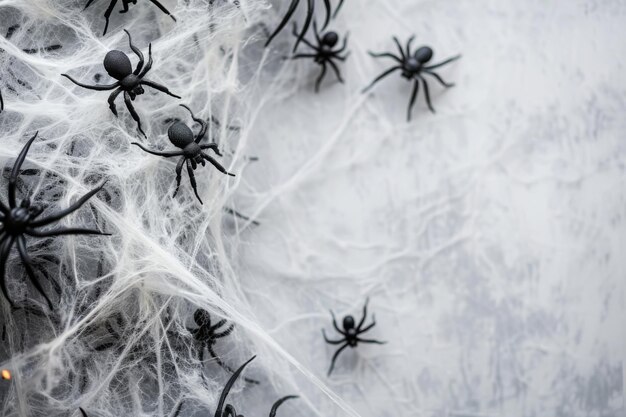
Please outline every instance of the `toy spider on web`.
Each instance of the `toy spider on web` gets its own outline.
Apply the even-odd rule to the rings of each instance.
[[[15,162],[8,184],[8,206],[0,200],[0,287],[4,296],[14,308],[15,306],[8,293],[5,274],[7,261],[13,245],[17,243],[17,249],[28,277],[37,290],[45,299],[52,310],[52,303],[44,291],[42,286],[35,274],[33,267],[33,262],[26,248],[26,236],[42,238],[66,235],[111,235],[94,229],[61,227],[54,229],[38,230],[42,228],[56,222],[77,210],[99,191],[103,188],[104,183],[86,194],[65,210],[61,210],[46,217],[39,218],[45,208],[32,203],[29,197],[25,197],[18,206],[17,204],[16,185],[20,170],[31,145],[38,135],[36,134],[26,143]]]
[[[143,85],[150,87],[165,93],[173,97],[180,99],[181,97],[170,92],[168,88],[157,83],[144,78],[151,68],[153,61],[151,51],[151,44],[149,44],[149,57],[148,62],[144,68],[144,57],[140,50],[133,45],[130,33],[126,30],[123,30],[128,34],[130,49],[138,56],[139,62],[133,72],[129,57],[124,52],[117,50],[109,51],[106,55],[103,62],[105,69],[109,75],[117,80],[115,83],[107,85],[86,85],[75,80],[70,76],[66,74],[61,74],[80,87],[92,90],[101,91],[114,90],[110,95],[108,101],[111,112],[118,117],[115,100],[119,94],[124,93],[124,102],[131,115],[136,122],[141,133],[146,136],[141,126],[141,121],[132,103],[137,96],[145,92]]]
[[[265,46],[267,47],[272,41],[284,28],[295,12],[299,4],[300,0],[292,0],[283,18],[277,27],[267,40]],[[302,31],[297,35],[297,39],[293,49],[294,53],[296,51],[299,44],[303,39],[309,28],[313,19],[314,13],[314,8],[316,0],[307,0],[307,11],[304,25]],[[332,8],[330,0],[323,0],[326,12],[324,25],[321,29],[325,29],[330,20],[331,14],[336,15],[343,4],[343,0],[340,1],[333,14],[331,10]]]
[[[105,26],[103,36],[106,35],[109,23],[109,19],[118,1],[119,0],[111,0],[109,5],[107,9],[104,14],[105,20]],[[171,17],[175,22],[176,18],[157,0],[148,0],[152,3],[157,7],[165,14]],[[129,4],[136,4],[138,0],[122,0],[122,5],[123,9],[119,12],[123,14],[129,12]],[[85,10],[96,0],[88,0],[87,4],[83,10]]]
[[[139,143],[131,142],[149,154],[166,157],[166,158],[180,156],[179,160],[176,167],[176,188],[172,197],[175,197],[179,189],[182,176],[183,165],[186,163],[190,182],[196,196],[200,203],[203,204],[201,199],[198,194],[194,171],[200,163],[205,166],[205,160],[209,162],[217,169],[224,174],[231,176],[236,176],[228,171],[213,158],[204,152],[205,149],[211,149],[219,156],[223,155],[219,152],[218,143],[198,144],[204,137],[208,128],[208,124],[203,120],[196,118],[191,110],[186,105],[180,105],[189,111],[193,120],[202,126],[199,133],[195,137],[191,129],[185,124],[179,121],[173,123],[168,130],[168,135],[170,142],[181,150],[164,152],[149,150]]]
[[[454,56],[439,63],[427,66],[425,64],[429,62],[433,55],[433,50],[427,46],[420,47],[411,54],[411,44],[416,36],[411,36],[408,41],[404,51],[397,37],[393,37],[399,52],[399,56],[393,54],[389,52],[381,53],[368,52],[373,58],[386,57],[395,60],[397,64],[381,74],[368,86],[362,92],[366,92],[370,89],[380,80],[395,71],[400,69],[402,77],[408,80],[414,80],[414,84],[408,108],[407,119],[409,122],[411,118],[411,110],[416,100],[419,88],[421,82],[424,88],[424,92],[427,105],[433,114],[435,111],[431,103],[428,83],[423,75],[433,76],[441,85],[447,88],[455,85],[453,84],[448,84],[437,74],[433,70],[460,58],[461,55]]]
[[[192,335],[198,346],[199,352],[199,361],[204,363],[204,350],[206,349],[210,355],[223,369],[232,374],[234,370],[224,363],[215,352],[213,348],[218,339],[225,337],[231,334],[234,328],[234,323],[224,329],[220,330],[228,321],[223,319],[212,325],[210,313],[207,310],[199,309],[194,312],[194,321],[200,327],[187,329]],[[253,379],[243,378],[248,383],[258,384],[259,382]]]
[[[376,323],[374,315],[372,318],[373,322],[364,328],[362,328],[367,316],[367,306],[370,298],[367,298],[363,310],[363,315],[357,327],[355,327],[355,321],[353,316],[349,315],[345,316],[343,320],[343,331],[338,327],[334,313],[330,309],[334,327],[344,338],[337,340],[331,340],[327,338],[324,329],[322,329],[323,337],[328,344],[335,345],[343,344],[335,353],[332,359],[328,374],[329,377],[334,368],[336,360],[341,352],[347,347],[353,348],[357,347],[358,343],[362,343],[385,344],[386,342],[379,341],[371,339],[363,339],[359,336],[374,327]]]
[[[224,387],[219,400],[214,417],[243,417],[243,415],[238,414],[233,405],[225,403],[230,390],[243,370],[256,356],[254,356],[236,370]],[[298,398],[298,396],[290,395],[291,396],[286,396],[279,399],[274,403],[269,413],[269,417],[275,417],[278,408],[287,400]]]
[[[62,48],[62,45],[56,44],[51,45],[38,48],[30,48],[22,49],[24,53],[31,55],[42,52],[49,52],[57,50]],[[33,89],[27,82],[22,80],[18,78],[9,66],[6,71],[21,85],[31,90]],[[10,40],[13,36],[16,31],[21,28],[21,25],[16,24],[9,27],[5,36],[6,40]],[[4,111],[4,103],[1,91],[0,92],[0,112]],[[15,92],[14,88],[9,87],[8,89],[13,92]],[[1,49],[0,52],[4,52]]]
[[[322,66],[321,72],[315,84],[315,91],[318,92],[321,83],[326,73],[327,68],[327,64],[331,66],[337,77],[340,83],[344,82],[338,67],[334,60],[345,61],[349,54],[349,52],[344,56],[339,55],[346,50],[348,39],[348,34],[344,39],[341,49],[333,49],[337,44],[339,40],[338,34],[333,31],[329,31],[320,35],[317,28],[316,22],[312,22],[317,45],[314,45],[304,38],[301,39],[306,45],[313,49],[316,53],[298,54],[294,55],[292,59],[307,58],[313,58],[314,62]],[[298,36],[296,23],[293,24],[293,32],[294,36]]]

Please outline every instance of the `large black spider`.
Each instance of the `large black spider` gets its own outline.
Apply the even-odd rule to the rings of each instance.
[[[109,23],[109,19],[118,1],[119,0],[111,0],[109,5],[104,15],[106,21],[103,36],[106,35]],[[169,16],[176,22],[176,18],[157,0],[150,0],[153,4],[159,8],[162,12]],[[127,13],[129,10],[129,4],[136,4],[138,0],[122,0],[122,4],[123,10],[120,11],[120,13]],[[96,0],[88,0],[87,4],[83,10],[85,10]]]
[[[423,65],[430,61],[433,55],[433,50],[427,46],[420,47],[411,55],[411,44],[416,36],[411,36],[408,41],[404,51],[398,39],[394,36],[393,39],[399,49],[400,57],[389,52],[381,53],[368,52],[373,58],[386,57],[394,59],[399,64],[387,70],[381,74],[367,87],[362,92],[368,91],[377,82],[388,75],[397,70],[401,71],[402,76],[408,80],[415,80],[408,108],[407,120],[411,120],[411,110],[416,100],[419,88],[420,81],[422,82],[424,89],[425,96],[428,107],[434,113],[435,111],[431,104],[428,84],[423,74],[429,75],[433,77],[446,88],[454,86],[454,84],[447,83],[437,74],[433,70],[460,58],[461,55],[454,56],[437,64],[427,66]]]
[[[343,344],[335,353],[332,359],[328,374],[329,377],[334,368],[335,362],[340,353],[347,347],[356,348],[358,343],[366,343],[383,344],[387,343],[371,339],[363,339],[359,337],[359,335],[366,332],[376,325],[375,318],[376,317],[372,316],[373,322],[364,328],[362,328],[367,316],[367,306],[369,301],[369,297],[365,303],[363,310],[363,316],[355,329],[355,321],[353,316],[349,315],[345,316],[343,320],[343,331],[338,327],[334,313],[330,311],[333,321],[334,328],[344,337],[339,340],[329,340],[326,335],[324,329],[322,329],[323,337],[328,344],[334,345]]]
[[[28,276],[33,285],[46,300],[51,310],[52,303],[44,291],[34,272],[32,260],[26,249],[26,236],[37,237],[41,238],[72,234],[79,235],[111,235],[94,229],[60,227],[52,230],[36,230],[60,220],[78,209],[94,195],[103,188],[104,183],[86,194],[68,208],[57,212],[43,218],[38,218],[45,209],[38,205],[32,205],[29,197],[25,197],[18,206],[16,196],[16,185],[21,166],[31,145],[37,136],[36,134],[28,141],[20,153],[13,167],[8,186],[8,207],[0,200],[0,287],[4,296],[14,308],[15,306],[8,293],[5,280],[6,265],[11,248],[17,243],[18,252]]]
[[[48,52],[57,50],[62,48],[62,45],[56,44],[51,45],[38,48],[30,48],[22,49],[22,51],[26,53],[31,55],[40,52]],[[15,32],[19,29],[22,25],[16,24],[9,27],[5,36],[6,40],[10,40]],[[32,90],[29,84],[15,76],[10,67],[6,70],[10,75],[17,79],[18,84],[22,85]],[[1,91],[0,92],[0,112],[4,111],[4,103]],[[9,90],[16,91],[9,86]]]
[[[273,33],[269,37],[265,44],[266,48],[278,34],[278,33],[282,31],[296,10],[300,1],[301,0],[292,0],[288,9],[283,18]],[[305,22],[302,30],[298,36],[297,34],[297,40],[294,46],[293,51],[295,52],[300,42],[302,41],[310,26],[314,15],[314,10],[315,0],[307,0],[307,12]],[[322,29],[325,29],[329,22],[332,13],[330,0],[323,0],[326,12],[324,25]],[[336,15],[343,4],[343,0],[341,0],[335,10],[334,15]]]
[[[110,95],[108,101],[111,112],[117,117],[118,116],[115,104],[115,100],[120,93],[124,92],[124,100],[127,108],[133,118],[137,123],[139,131],[146,136],[141,127],[141,121],[132,103],[137,96],[145,92],[142,86],[145,85],[165,93],[173,97],[180,99],[181,97],[170,92],[168,88],[144,78],[151,68],[153,63],[151,51],[151,44],[149,44],[149,57],[148,62],[144,68],[144,57],[140,50],[133,45],[130,33],[126,30],[123,30],[128,34],[130,49],[138,56],[139,62],[133,72],[129,57],[124,52],[117,50],[111,50],[105,56],[103,64],[108,74],[117,80],[115,83],[107,85],[86,85],[75,80],[70,76],[66,74],[61,74],[78,86],[92,90],[101,91],[114,90]]]
[[[199,309],[194,312],[194,321],[200,327],[187,329],[192,335],[198,345],[199,353],[199,361],[204,363],[204,350],[206,349],[212,358],[224,369],[230,373],[234,373],[234,370],[224,363],[214,351],[213,346],[218,340],[231,334],[234,328],[234,323],[220,331],[220,330],[228,321],[223,319],[212,325],[210,313],[207,310]],[[257,384],[260,383],[253,379],[244,378],[245,382]]]
[[[329,31],[320,36],[315,21],[313,25],[317,45],[314,45],[304,38],[301,39],[306,45],[313,49],[316,53],[302,54],[297,54],[293,56],[294,59],[303,58],[313,58],[315,62],[323,67],[315,85],[315,91],[319,92],[319,87],[326,73],[327,68],[325,64],[329,64],[334,71],[339,81],[343,83],[344,81],[336,64],[333,60],[336,59],[343,62],[348,57],[349,53],[344,56],[339,55],[346,50],[348,39],[348,34],[344,39],[341,49],[333,49],[337,44],[339,40],[339,35],[333,31]],[[294,36],[298,36],[296,24],[294,22],[293,32]]]
[[[181,156],[176,167],[176,189],[172,197],[175,197],[179,189],[182,176],[182,167],[186,163],[189,177],[191,185],[198,200],[203,204],[201,199],[198,194],[194,171],[199,163],[205,166],[205,160],[209,162],[217,169],[224,174],[231,176],[236,176],[228,171],[213,158],[204,152],[205,149],[211,149],[219,156],[223,155],[219,152],[218,143],[199,144],[207,132],[208,124],[203,120],[196,118],[191,110],[186,105],[180,105],[189,111],[193,120],[202,126],[199,132],[194,139],[193,131],[185,124],[179,121],[174,122],[168,130],[168,136],[171,143],[180,149],[179,151],[171,151],[163,152],[153,151],[146,148],[141,144],[133,141],[132,143],[148,153],[159,156],[170,157]]]
[[[246,362],[235,371],[225,386],[221,394],[214,417],[243,417],[243,415],[238,414],[233,405],[229,404],[225,404],[227,395],[239,376],[243,370],[256,356],[254,356]],[[279,399],[274,403],[269,413],[269,417],[275,417],[277,410],[281,404],[290,399],[298,398],[298,396],[290,395],[291,396],[286,396]]]

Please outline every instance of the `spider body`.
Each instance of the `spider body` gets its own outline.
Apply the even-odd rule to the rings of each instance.
[[[323,337],[328,344],[335,345],[342,345],[335,353],[332,359],[328,374],[329,377],[335,367],[335,362],[339,355],[346,347],[355,348],[357,347],[358,343],[364,343],[383,344],[387,343],[371,339],[364,339],[359,336],[375,326],[376,322],[374,316],[372,323],[363,328],[367,315],[367,307],[369,300],[367,298],[363,310],[363,316],[358,324],[355,328],[355,320],[353,316],[349,315],[345,316],[342,323],[343,327],[343,330],[338,327],[334,313],[330,310],[334,327],[344,338],[337,340],[332,340],[328,339],[324,330],[322,328]]]
[[[118,1],[119,0],[111,0],[107,9],[104,15],[106,23],[104,28],[103,37],[107,33],[109,22],[110,17]],[[122,0],[122,7],[123,8],[120,12],[121,14],[128,13],[130,4],[137,5],[137,0]],[[157,0],[150,0],[153,4],[159,8],[162,12],[169,16],[176,22],[176,18]],[[83,10],[85,10],[96,0],[89,0]]]
[[[183,165],[186,164],[191,185],[198,200],[203,204],[201,199],[198,194],[194,171],[200,163],[203,167],[208,160],[214,167],[224,174],[234,176],[213,158],[203,151],[207,149],[211,149],[219,156],[223,155],[219,152],[218,143],[198,144],[205,136],[208,126],[206,122],[195,117],[188,106],[180,105],[190,112],[193,120],[197,123],[201,125],[201,130],[195,137],[191,129],[186,125],[179,121],[174,122],[168,130],[168,136],[171,143],[179,149],[178,151],[161,152],[149,150],[142,145],[136,142],[131,142],[148,153],[159,156],[168,157],[172,157],[181,156],[176,167],[176,188],[172,197],[175,197],[179,189],[182,176]]]
[[[220,396],[214,417],[245,417],[237,412],[235,408],[232,404],[225,404],[230,390],[243,370],[256,356],[254,356],[246,362],[235,371],[225,386]],[[269,413],[269,417],[275,417],[278,409],[286,400],[298,398],[298,396],[289,395],[281,398],[274,403]]]
[[[173,97],[180,99],[180,97],[170,92],[168,88],[145,78],[146,74],[150,71],[153,62],[151,51],[151,43],[149,46],[149,58],[147,63],[144,68],[144,57],[140,50],[133,45],[131,35],[126,29],[125,31],[128,35],[130,48],[140,59],[134,72],[129,58],[124,52],[117,50],[109,51],[105,56],[103,63],[106,71],[116,82],[109,85],[86,85],[75,80],[70,76],[66,74],[61,74],[80,87],[92,90],[101,91],[114,90],[110,95],[108,101],[109,107],[112,113],[117,117],[118,115],[115,103],[116,98],[123,92],[124,102],[132,117],[136,121],[139,131],[146,136],[141,126],[141,121],[132,103],[138,95],[144,94],[144,85],[165,93]]]
[[[344,82],[335,60],[344,61],[347,59],[349,53],[343,56],[341,54],[347,49],[348,36],[345,37],[341,48],[335,49],[339,41],[339,35],[333,31],[329,31],[320,36],[315,21],[313,25],[317,46],[311,43],[303,37],[302,41],[309,47],[313,49],[314,53],[298,54],[293,56],[294,59],[307,58],[312,58],[316,64],[321,65],[322,69],[317,79],[315,86],[315,91],[318,92],[327,70],[327,65],[330,65],[340,82]],[[293,32],[294,36],[298,36],[297,32],[297,28],[294,22]]]
[[[443,86],[447,88],[454,86],[454,84],[446,82],[436,73],[433,70],[460,58],[460,54],[433,65],[426,65],[433,58],[433,50],[427,46],[420,47],[411,53],[411,45],[415,36],[411,36],[408,41],[404,49],[396,37],[393,38],[399,51],[399,55],[395,55],[389,52],[379,53],[368,52],[373,57],[378,58],[383,57],[390,58],[396,61],[396,65],[387,70],[381,74],[368,86],[362,92],[368,91],[379,81],[396,70],[400,70],[402,77],[410,81],[413,80],[414,84],[409,103],[407,115],[407,120],[411,120],[411,112],[416,100],[420,85],[423,85],[426,102],[432,113],[436,112],[431,104],[429,86],[424,75],[433,77]]]
[[[21,167],[31,145],[37,136],[37,132],[22,149],[13,167],[8,186],[8,206],[0,200],[0,288],[4,296],[14,308],[15,306],[8,293],[5,280],[6,266],[11,249],[16,243],[18,252],[29,279],[36,289],[45,299],[52,310],[52,303],[44,291],[35,273],[33,261],[27,251],[26,246],[26,236],[42,238],[73,234],[78,235],[109,235],[98,230],[79,228],[69,228],[61,227],[54,229],[42,230],[38,229],[54,223],[78,209],[102,188],[103,184],[89,192],[68,208],[43,218],[39,217],[44,212],[44,207],[31,203],[30,197],[25,197],[18,206],[16,194],[17,182]]]
[[[309,29],[314,15],[314,8],[316,0],[307,0],[307,11],[304,25],[302,31],[296,34],[297,39],[293,49],[294,53],[296,51],[299,45],[304,39],[304,37]],[[284,28],[297,9],[297,8],[301,0],[292,0],[288,9],[283,18],[275,30],[269,37],[265,45],[267,47],[272,41]],[[334,13],[332,13],[330,0],[323,0],[326,14],[325,17],[325,21],[322,29],[326,28],[330,20],[331,14],[336,15],[343,4],[343,0],[340,1]]]
[[[194,312],[194,322],[199,326],[196,328],[188,328],[199,348],[199,358],[200,362],[204,362],[204,351],[206,349],[212,358],[224,369],[230,373],[234,373],[234,370],[224,363],[215,352],[213,347],[216,343],[218,339],[225,337],[231,334],[234,328],[234,324],[223,328],[226,325],[227,321],[223,319],[212,325],[210,313],[204,309],[199,309]],[[244,378],[246,382],[258,384],[258,381],[248,378]]]

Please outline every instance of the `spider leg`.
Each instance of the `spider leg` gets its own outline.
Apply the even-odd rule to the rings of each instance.
[[[156,83],[149,80],[141,80],[141,84],[143,84],[163,92],[173,97],[180,99],[181,97],[170,92],[169,89],[164,86],[161,85]]]
[[[210,346],[209,344],[207,349],[212,357],[220,367],[221,367],[228,372],[232,374],[234,370],[222,361],[219,357],[214,351],[211,345]],[[244,377],[243,378],[244,380],[249,383],[255,384],[259,384],[259,381],[250,378]]]
[[[369,51],[368,50],[368,54],[374,58],[385,57],[391,58],[395,60],[400,64],[404,64],[403,63],[402,59],[390,53],[376,53]]]
[[[182,169],[184,164],[186,160],[185,156],[181,157],[176,167],[176,188],[174,193],[171,198],[175,197],[179,189],[182,177]]]
[[[461,55],[457,55],[455,56],[443,61],[443,62],[426,67],[423,67],[423,70],[430,70],[435,69],[453,61],[457,60],[457,59],[461,58]]]
[[[363,309],[363,314],[362,318],[359,323],[356,329],[357,333],[358,332],[364,323],[366,319],[367,313],[367,308],[369,301],[369,297],[367,297]]]
[[[315,91],[316,93],[319,92],[319,88],[322,81],[325,75],[327,69],[326,64],[326,62],[322,62],[321,65],[322,65],[322,69],[318,78],[315,85]]]
[[[219,328],[228,322],[227,321],[226,319],[225,319],[223,319],[219,321],[214,325],[209,328],[210,333],[211,332]]]
[[[333,18],[337,18],[336,17],[344,2],[344,0],[340,0],[338,5],[333,15]]]
[[[219,333],[215,333],[214,336],[215,339],[222,338],[229,335],[233,332],[235,326],[236,325],[232,324],[224,331]]]
[[[130,113],[132,117],[136,122],[138,126],[138,130],[143,134],[143,136],[147,138],[147,136],[143,130],[141,126],[141,122],[140,118],[135,109],[132,103],[131,97],[127,91],[125,91],[124,94],[124,98],[125,104]]]
[[[118,117],[117,109],[116,108],[115,101],[118,96],[123,90],[121,87],[119,87],[109,95],[108,101],[109,107],[112,113],[117,117]]]
[[[358,329],[358,333],[362,333],[366,332],[372,328],[376,325],[375,319],[373,316],[373,322],[364,328],[359,330]]]
[[[201,125],[201,129],[197,136],[195,140],[196,143],[199,143],[200,141],[204,136],[205,135],[208,128],[208,124],[203,120],[195,117],[195,116],[191,109],[187,106],[183,104],[179,105],[189,111],[190,114],[192,119],[197,123]]]
[[[36,138],[38,134],[38,130],[28,141],[21,151],[16,160],[13,167],[9,181],[8,189],[9,199],[9,204],[11,208],[16,207],[16,189],[17,179],[21,167],[32,143]]]
[[[35,275],[34,271],[32,267],[32,260],[29,255],[26,248],[25,240],[24,236],[17,236],[17,244],[18,252],[22,260],[22,262],[26,270],[28,276],[31,282],[35,287],[40,294],[44,297],[47,302],[50,310],[54,309],[52,303],[44,291],[43,288]]]
[[[325,11],[326,11],[325,17],[325,21],[323,27],[322,25],[322,29],[325,29],[328,25],[332,13],[331,9],[331,5],[330,0],[324,0]]]
[[[144,57],[140,49],[133,45],[131,35],[128,30],[124,29],[124,30],[128,36],[129,44],[130,47],[133,52],[138,56],[139,60],[139,61],[135,70],[135,71],[132,73],[136,75],[139,74],[144,64]]]
[[[83,10],[83,11],[87,9],[95,0],[88,0],[87,4],[86,5]]]
[[[220,153],[219,149],[218,144],[213,142],[213,143],[208,144],[204,144],[199,147],[203,150],[206,149],[211,149],[219,156],[224,156]]]
[[[39,237],[51,237],[63,235],[68,235],[72,234],[77,235],[99,235],[110,236],[112,233],[106,233],[95,229],[77,228],[60,228],[41,232],[33,229],[27,229],[25,233],[32,236]]]
[[[79,409],[83,417],[89,417],[86,412],[85,412],[83,408],[79,407]]]
[[[294,52],[296,51],[298,46],[300,42],[304,37],[310,26],[314,13],[314,0],[307,0],[307,13],[303,27],[303,28],[294,46],[293,51]]]
[[[84,84],[74,79],[70,76],[67,74],[60,74],[63,76],[69,79],[70,81],[79,86],[87,89],[99,91],[104,91],[111,90],[119,86],[119,82],[116,82],[112,84],[108,85],[90,85]]]
[[[415,103],[418,94],[419,88],[419,81],[415,80],[409,104],[407,114],[407,122],[411,120],[411,111]]]
[[[224,167],[220,164],[213,158],[206,154],[207,153],[201,152],[201,156],[209,162],[217,169],[221,172],[226,175],[233,176],[233,177],[236,175],[226,171]]]
[[[305,38],[303,38],[302,41],[303,42],[308,46],[313,49],[317,51],[319,49],[315,46]],[[292,32],[294,36],[298,37],[299,35],[297,31],[297,25],[294,21],[293,24],[293,28]]]
[[[189,177],[190,182],[195,194],[195,195],[200,203],[203,204],[202,200],[198,194],[197,188],[197,184],[196,182],[192,164],[193,160],[187,159],[187,169]]]
[[[318,45],[322,45],[322,41],[319,34],[316,21],[314,19],[313,23],[314,35],[318,44]],[[324,28],[326,26],[325,24]]]
[[[366,343],[378,344],[382,345],[388,343],[384,341],[379,341],[371,339],[365,339],[357,338],[358,343],[359,342]]]
[[[449,88],[455,86],[455,84],[453,83],[447,83],[437,74],[428,70],[424,70],[423,72],[432,76],[442,85],[447,88]]]
[[[309,58],[314,58],[318,56],[315,54],[297,54],[292,56],[292,59]]]
[[[109,20],[112,13],[118,0],[111,0],[111,2],[104,15],[105,19],[105,27],[103,32],[103,36],[106,35],[109,23]]]
[[[423,84],[426,102],[429,108],[432,113],[435,113],[435,111],[433,107],[432,106],[430,97],[428,84],[426,80],[421,77],[419,77]]]
[[[277,409],[286,401],[290,399],[295,399],[300,397],[293,395],[289,395],[291,396],[286,396],[276,401],[273,405],[270,412],[269,417],[275,417],[276,415]]]
[[[235,408],[231,404],[227,404],[225,407],[224,413],[224,417],[240,417],[237,412]]]
[[[349,32],[345,35],[343,43],[341,48],[335,52],[337,54],[342,53],[347,47],[347,45],[350,33]]]
[[[14,242],[14,238],[6,235],[2,237],[2,242],[0,245],[0,288],[4,296],[7,300],[12,308],[15,308],[15,305],[13,301],[9,296],[8,291],[5,280],[6,264],[12,246]]]
[[[338,344],[345,343],[345,339],[337,340],[338,341],[328,339],[324,329],[322,329],[323,336],[325,340],[328,344]]]
[[[169,157],[180,156],[184,155],[184,151],[179,151],[163,152],[153,151],[144,147],[142,144],[136,142],[132,142],[130,143],[139,147],[144,151],[151,154],[164,157]]]
[[[150,0],[153,4],[159,8],[162,12],[169,16],[175,21],[176,21],[176,19],[160,2],[156,0]]]
[[[288,22],[291,17],[294,13],[298,5],[300,0],[292,0],[290,5],[287,11],[282,20],[277,27],[273,33],[271,34],[266,42],[265,47],[267,47],[277,35],[285,26]]]
[[[339,69],[335,63],[331,60],[328,60],[328,62],[336,74],[337,77],[340,83],[344,83],[344,81],[342,77]]]
[[[362,90],[362,94],[366,92],[373,87],[376,83],[396,70],[401,69],[401,66],[395,66],[380,74],[372,83]]]
[[[349,346],[348,343],[346,343],[336,351],[332,358],[331,363],[331,365],[328,371],[327,376],[330,376],[334,368],[336,359],[337,359],[339,355],[345,348]]]
[[[0,92],[0,112],[4,110],[4,102],[2,97],[1,90]]]
[[[215,417],[221,417],[224,406],[224,403],[227,397],[232,386],[235,382],[243,370],[250,362],[256,358],[256,356],[254,356],[251,358],[236,370],[231,377],[224,387],[221,394],[215,413]],[[226,405],[227,411],[228,414],[228,409],[230,405]],[[234,417],[236,416],[236,412],[233,416]]]
[[[100,185],[87,193],[68,208],[60,211],[45,218],[31,222],[30,225],[31,229],[34,227],[38,227],[47,225],[61,219],[66,216],[80,208],[84,204],[94,195],[103,188],[106,183],[106,181]]]
[[[153,60],[151,50],[151,42],[149,45],[148,57],[148,61],[147,63],[141,72],[138,76],[139,78],[143,78],[151,68],[153,63]]]
[[[341,334],[345,336],[346,336],[345,332],[340,329],[338,325],[337,326],[336,318],[332,310],[330,310],[330,311],[332,318],[334,328]]]
[[[413,35],[408,39],[406,47],[406,57],[410,57],[411,56],[411,52],[410,51],[411,45],[415,38],[415,35]]]
[[[406,61],[408,57],[405,54],[400,42],[396,36],[393,36],[393,39],[398,49],[403,60],[404,61]]]

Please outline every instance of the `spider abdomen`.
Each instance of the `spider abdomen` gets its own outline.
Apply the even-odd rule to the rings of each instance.
[[[123,52],[118,50],[111,50],[106,54],[103,62],[105,69],[110,76],[118,80],[122,80],[127,76],[132,73],[132,66],[130,60],[127,55]]]

